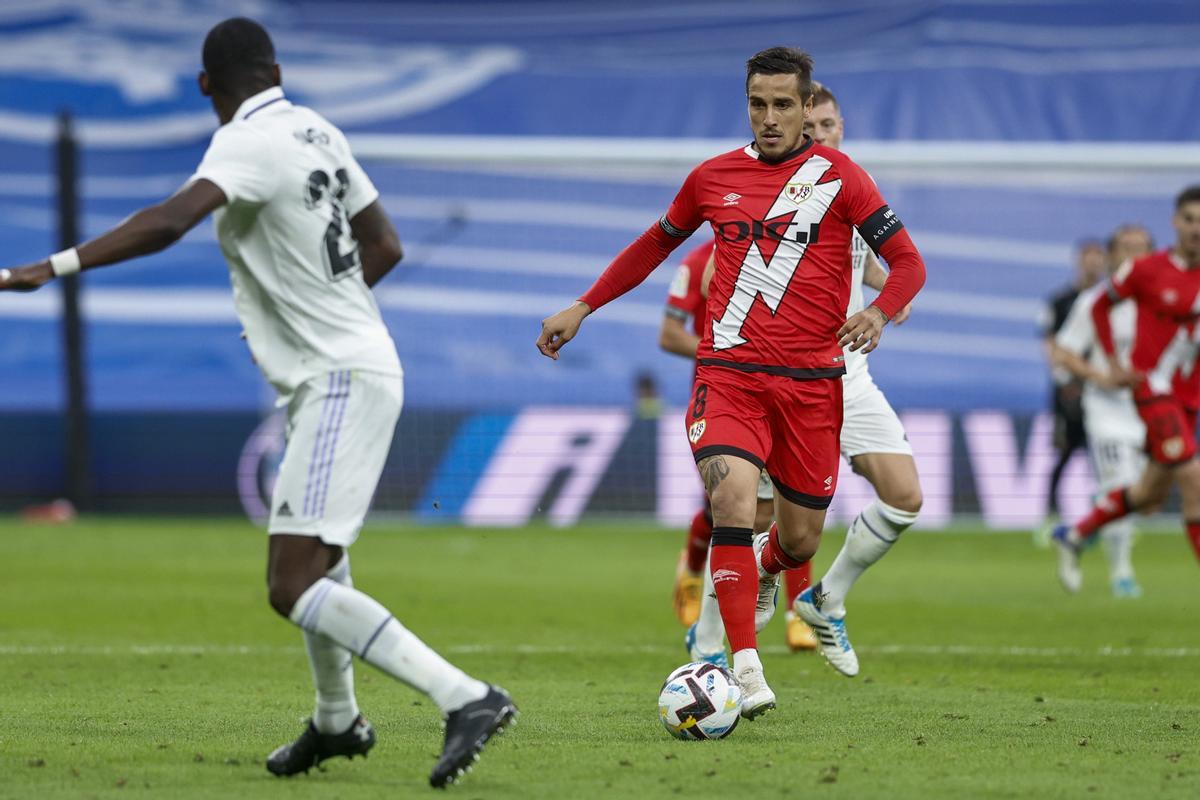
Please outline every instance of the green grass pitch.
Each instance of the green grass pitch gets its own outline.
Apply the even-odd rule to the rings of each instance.
[[[487,749],[477,769],[451,791],[464,798],[804,797],[809,798],[1200,798],[1200,571],[1181,534],[1143,536],[1134,553],[1146,597],[1118,602],[1107,593],[1103,555],[1091,552],[1084,592],[1067,598],[1054,582],[1051,554],[1033,549],[1028,535],[911,533],[851,594],[848,624],[863,665],[858,679],[842,679],[812,654],[786,654],[779,619],[763,635],[764,662],[780,708],[720,742],[676,742],[658,724],[655,701],[663,677],[686,660],[669,602],[670,580],[682,536],[632,524],[609,524],[569,530],[368,529],[351,553],[355,580],[427,641],[469,671],[509,688],[522,708],[521,723]],[[269,776],[261,762],[270,749],[298,734],[313,692],[299,632],[273,615],[264,599],[265,536],[240,521],[103,519],[59,527],[0,526],[0,798],[386,798],[428,794],[427,774],[440,747],[440,718],[427,700],[363,664],[357,667],[360,705],[376,725],[380,743],[367,761],[329,761],[326,769],[286,781]],[[831,533],[817,559],[818,572],[829,562],[842,538]]]

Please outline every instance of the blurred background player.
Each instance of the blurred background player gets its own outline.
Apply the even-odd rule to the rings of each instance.
[[[1150,254],[1154,249],[1154,241],[1151,233],[1145,226],[1134,223],[1127,223],[1119,226],[1111,235],[1107,241],[1106,246],[1109,274],[1114,273],[1124,262]]]
[[[843,421],[840,438],[841,451],[856,473],[868,479],[878,497],[851,522],[844,545],[821,580],[810,588],[811,562],[784,573],[786,590],[787,644],[791,650],[803,649],[806,634],[815,633],[821,651],[837,671],[851,678],[858,673],[858,660],[845,630],[845,597],[863,572],[885,555],[903,532],[915,522],[923,500],[912,451],[899,418],[869,374],[866,354],[846,348],[845,357],[846,374],[843,378]],[[840,151],[845,129],[838,102],[830,89],[814,81],[814,104],[803,129],[819,144]],[[880,291],[888,276],[863,239],[856,233],[852,239],[851,253],[853,273],[847,319],[864,309],[863,284]],[[725,653],[723,641],[706,634],[714,628],[703,617],[716,612],[705,607],[698,630],[707,635],[698,636],[692,656],[710,660],[715,652]],[[911,313],[911,303],[895,315],[894,324],[902,324]],[[772,494],[769,482],[764,493]]]
[[[1178,481],[1182,497],[1182,514],[1190,543],[1200,559],[1200,462],[1196,458],[1196,428],[1200,399],[1200,374],[1193,351],[1180,357],[1181,349],[1171,344],[1192,340],[1200,307],[1200,186],[1188,187],[1177,196],[1172,221],[1177,241],[1169,248],[1123,264],[1114,275],[1106,291],[1098,295],[1091,308],[1097,339],[1108,361],[1112,384],[1132,386],[1137,410],[1146,428],[1145,446],[1149,460],[1136,483],[1102,494],[1090,513],[1070,527],[1058,526],[1052,536],[1058,551],[1058,578],[1068,592],[1077,592],[1083,583],[1078,557],[1084,542],[1102,527],[1129,514],[1154,508],[1165,502],[1173,481]],[[1135,333],[1128,370],[1118,361],[1109,314],[1113,305],[1131,299],[1137,306]]]
[[[1051,376],[1051,405],[1053,416],[1053,444],[1058,456],[1050,475],[1047,493],[1046,521],[1035,533],[1035,543],[1043,547],[1048,546],[1051,531],[1059,518],[1058,488],[1066,466],[1075,452],[1087,444],[1081,401],[1083,386],[1082,380],[1055,362],[1055,338],[1080,294],[1103,279],[1107,272],[1106,252],[1099,242],[1090,240],[1079,244],[1076,253],[1075,273],[1071,283],[1049,298],[1041,310],[1039,320],[1044,352]]]
[[[1145,428],[1137,412],[1130,389],[1114,379],[1102,349],[1097,343],[1092,318],[1092,304],[1107,287],[1101,284],[1082,292],[1055,337],[1053,348],[1054,364],[1083,382],[1082,407],[1088,445],[1101,495],[1136,482],[1145,465]],[[1135,531],[1131,519],[1124,518],[1103,526],[1101,536],[1108,556],[1110,584],[1114,597],[1135,598],[1142,595],[1134,574],[1131,557]],[[1121,303],[1112,307],[1109,315],[1117,360],[1127,371],[1134,334],[1136,307],[1134,303]],[[1087,241],[1080,249],[1099,245]]]
[[[826,512],[837,483],[845,346],[870,352],[878,343],[885,325],[911,301],[925,281],[924,263],[900,221],[864,170],[839,152],[816,144],[802,129],[812,106],[812,58],[799,50],[777,47],[756,53],[746,64],[746,96],[753,143],[703,162],[690,173],[665,216],[622,251],[579,301],[544,320],[536,345],[550,359],[575,336],[587,315],[641,283],[680,243],[707,222],[718,236],[709,302],[716,313],[702,340],[686,432],[712,507],[714,526],[710,556],[711,574],[733,655],[733,672],[743,692],[741,714],[751,720],[776,706],[758,652],[756,627],[773,612],[779,572],[811,560],[819,545]],[[856,228],[893,268],[878,299],[847,321],[851,277],[847,270],[852,233]],[[777,523],[764,535],[754,537],[757,485],[765,467],[775,486]],[[803,261],[804,281],[793,281]]]
[[[277,749],[267,758],[267,770],[282,777],[306,771],[331,757],[365,755],[375,743],[375,731],[358,709],[354,690],[352,655],[424,693],[439,707],[446,721],[444,747],[429,779],[434,787],[446,786],[468,770],[489,738],[511,721],[517,711],[507,693],[469,676],[439,656],[373,598],[353,587],[347,549],[357,538],[382,471],[402,405],[403,375],[395,347],[370,289],[402,258],[398,236],[378,199],[380,195],[351,152],[343,133],[309,108],[293,105],[284,94],[273,44],[264,27],[247,18],[231,18],[213,27],[204,41],[200,91],[210,98],[220,124],[197,170],[181,189],[159,204],[138,211],[101,236],[34,264],[0,271],[0,289],[34,290],[53,278],[153,253],[172,245],[211,213],[231,274],[236,308],[255,362],[288,405],[288,442],[274,491],[269,527],[268,592],[271,607],[302,630],[316,688],[316,710],[298,739]]]

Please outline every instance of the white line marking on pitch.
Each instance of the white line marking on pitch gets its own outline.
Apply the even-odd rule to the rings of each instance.
[[[857,647],[859,653],[883,655],[972,656],[1044,659],[1079,657],[1117,657],[1200,658],[1200,647],[1141,648],[1105,646],[1095,648],[951,645],[883,644]],[[0,645],[0,656],[207,656],[250,656],[300,654],[304,649],[299,646],[151,644],[107,645],[11,645]],[[440,647],[445,654],[594,655],[622,652],[644,655],[683,655],[681,647],[662,645],[625,645],[595,646],[514,644],[501,646],[464,644]],[[785,654],[789,651],[782,645],[768,645],[760,649],[767,654]]]

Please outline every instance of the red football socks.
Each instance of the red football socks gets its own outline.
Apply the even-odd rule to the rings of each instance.
[[[763,568],[769,573],[776,574],[782,571],[799,568],[804,562],[796,559],[784,551],[779,542],[777,526],[773,523],[769,531],[767,542],[762,551],[761,559]]]
[[[1088,538],[1105,525],[1125,516],[1133,511],[1128,501],[1127,489],[1121,488],[1110,492],[1099,500],[1088,515],[1074,525],[1082,540]]]
[[[743,649],[757,649],[755,625],[755,611],[758,589],[758,570],[751,544],[753,532],[748,528],[715,527],[713,531],[710,561],[712,579],[731,651],[736,652]]]
[[[790,569],[784,572],[786,595],[786,602],[785,609],[791,609],[796,597],[811,584],[811,576],[812,570],[811,561],[804,563],[796,569]]]
[[[1200,521],[1185,521],[1187,535],[1196,556],[1200,560]]]
[[[689,528],[686,546],[686,566],[691,573],[698,574],[703,568],[708,555],[709,545],[713,532],[712,520],[708,510],[704,508],[699,511],[692,520]]]

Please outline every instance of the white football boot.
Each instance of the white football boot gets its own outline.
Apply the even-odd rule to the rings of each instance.
[[[779,580],[779,574],[769,574],[762,568],[761,555],[770,533],[765,532],[756,536],[753,541],[753,550],[759,577],[759,583],[755,614],[755,626],[756,632],[761,632],[771,620],[776,609]]]
[[[1078,593],[1081,589],[1083,577],[1080,565],[1080,547],[1069,538],[1070,528],[1065,525],[1058,525],[1052,533],[1052,541],[1057,550],[1057,575],[1062,586],[1069,593]]]
[[[764,713],[776,708],[776,695],[767,683],[761,666],[753,666],[747,665],[737,672],[735,677],[742,692],[742,698],[740,710],[741,716],[748,720],[753,720]]]
[[[821,611],[821,584],[817,583],[801,592],[796,598],[793,604],[793,609],[812,629],[817,638],[820,652],[834,669],[847,677],[855,677],[859,671],[859,663],[855,652],[849,641],[846,631],[844,618],[834,618]]]

